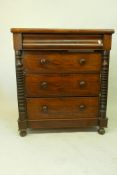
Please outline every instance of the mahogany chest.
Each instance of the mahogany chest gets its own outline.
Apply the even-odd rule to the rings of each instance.
[[[111,37],[114,30],[107,29],[89,30],[67,29],[34,29],[14,28],[10,30],[13,32],[13,38],[15,54],[17,85],[17,89],[19,113],[19,117],[18,122],[20,135],[24,137],[27,133],[26,129],[29,128],[51,129],[58,128],[89,128],[93,127],[98,128],[98,132],[101,134],[105,133],[104,127],[107,127],[107,122],[108,120],[106,116],[107,99],[108,81],[109,59],[109,55],[111,47]]]

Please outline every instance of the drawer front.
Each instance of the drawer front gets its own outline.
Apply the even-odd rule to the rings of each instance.
[[[29,97],[40,97],[65,96],[95,96],[99,94],[100,86],[100,75],[98,74],[52,74],[46,74],[40,75],[34,74],[28,74],[25,78],[25,86],[26,96]]]
[[[62,49],[60,50],[67,49],[102,49],[103,47],[103,33],[100,33],[100,34],[97,32],[93,34],[91,32],[89,33],[78,33],[72,32],[74,33],[69,32],[63,33],[59,33],[59,31],[55,33],[54,32],[48,33],[49,32],[45,33],[23,33],[22,39],[22,43],[23,49],[36,49],[40,50],[44,49],[49,50],[55,50]]]
[[[69,53],[64,51],[58,52],[52,51],[54,52],[46,51],[42,52],[36,51],[25,51],[23,56],[24,58],[23,62],[25,71],[28,73],[68,73],[89,72],[99,72],[101,67],[101,54],[97,53]]]
[[[98,112],[99,104],[98,97],[76,97],[68,97],[64,98],[60,97],[62,98],[27,98],[27,111],[29,120],[33,120],[56,119],[69,119],[86,118],[97,118],[98,116]]]

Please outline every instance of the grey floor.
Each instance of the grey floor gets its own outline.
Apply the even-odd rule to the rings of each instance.
[[[22,138],[18,135],[17,128],[17,108],[16,104],[10,104],[6,106],[2,103],[0,111],[1,111],[0,120],[0,175],[27,175],[25,174],[32,175],[38,174],[43,175],[104,175],[117,175],[117,123],[116,106],[109,106],[108,114],[109,118],[109,126],[106,130],[106,134],[102,136],[98,134],[94,130],[82,131],[69,131],[65,132],[64,130],[61,132],[55,131],[57,132],[47,131],[49,132],[41,131],[29,131],[29,133],[26,137]]]

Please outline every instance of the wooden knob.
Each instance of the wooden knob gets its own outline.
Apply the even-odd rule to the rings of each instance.
[[[79,61],[80,64],[83,65],[86,63],[86,59],[85,58],[81,58]]]
[[[82,105],[79,106],[80,110],[84,110],[86,106],[82,104]]]
[[[42,107],[42,111],[44,112],[48,112],[48,107],[49,106],[45,105],[43,106]]]
[[[48,83],[45,81],[43,82],[41,82],[41,88],[45,89],[46,88],[48,87]]]
[[[43,58],[40,60],[41,65],[42,64],[43,65],[47,64],[47,60]]]
[[[84,87],[86,84],[86,82],[84,81],[80,81],[80,87]]]

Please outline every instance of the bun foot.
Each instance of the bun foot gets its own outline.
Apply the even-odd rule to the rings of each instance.
[[[103,128],[99,128],[98,131],[99,134],[104,135],[105,133],[105,129]]]
[[[27,135],[27,131],[24,129],[22,129],[22,131],[21,129],[19,133],[21,137],[23,137]]]

